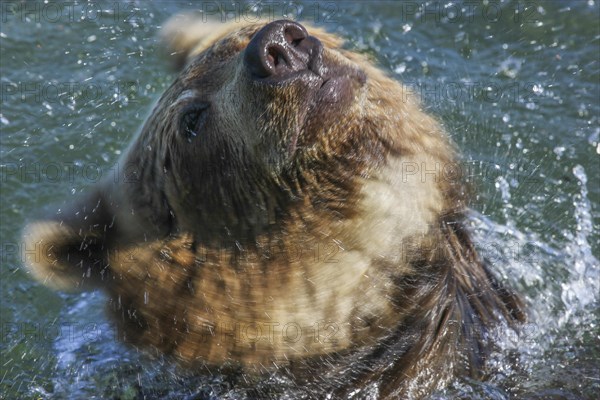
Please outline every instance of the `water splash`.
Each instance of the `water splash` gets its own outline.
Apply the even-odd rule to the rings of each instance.
[[[595,234],[587,185],[587,174],[580,164],[571,169],[579,185],[579,193],[574,194],[572,203],[575,222],[572,228],[561,231],[564,238],[559,238],[555,243],[567,243],[564,247],[543,240],[538,233],[527,230],[520,230],[517,223],[519,210],[514,208],[511,202],[510,186],[504,177],[498,177],[495,185],[500,194],[503,205],[504,224],[498,223],[483,215],[473,212],[472,218],[475,240],[485,257],[491,259],[494,270],[525,296],[529,307],[530,320],[518,333],[501,326],[496,335],[500,340],[500,351],[490,359],[491,369],[498,372],[491,380],[502,387],[511,387],[511,393],[530,393],[537,388],[548,390],[550,380],[557,386],[556,392],[569,399],[575,395],[563,383],[575,380],[560,369],[568,369],[572,364],[575,372],[583,368],[576,363],[590,362],[593,376],[598,370],[593,361],[585,361],[585,355],[594,338],[586,338],[585,332],[594,331],[599,324],[597,312],[600,298],[600,261],[593,255],[590,239]],[[469,390],[456,383],[451,395],[465,395],[472,398],[473,383],[464,386]],[[516,366],[508,362],[506,354],[519,354],[519,361]],[[598,382],[587,379],[581,387],[598,386]],[[485,392],[494,388],[485,383]],[[492,242],[500,245],[492,247],[484,244]]]
[[[574,318],[576,312],[597,304],[600,290],[600,262],[593,256],[591,246],[588,239],[593,233],[593,227],[590,202],[588,198],[587,177],[585,170],[581,165],[577,165],[572,172],[579,182],[580,193],[575,195],[573,204],[575,210],[576,228],[574,234],[566,230],[564,234],[567,239],[566,253],[570,255],[571,266],[569,280],[561,284],[562,290],[561,298],[565,306],[566,311],[558,323],[563,324],[568,322],[578,324],[587,322],[585,318]]]

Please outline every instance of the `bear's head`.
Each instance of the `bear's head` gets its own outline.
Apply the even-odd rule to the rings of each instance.
[[[366,57],[343,49],[340,39],[321,30],[285,20],[266,23],[217,24],[186,18],[167,23],[164,35],[181,73],[164,93],[119,163],[119,179],[102,182],[73,204],[27,226],[24,237],[31,252],[25,263],[39,280],[58,289],[104,287],[128,342],[151,346],[189,362],[201,361],[221,365],[231,362],[261,367],[337,354],[355,354],[342,360],[327,359],[333,381],[342,386],[356,378],[364,382],[388,376],[387,392],[396,393],[422,371],[446,371],[426,381],[437,385],[455,369],[481,373],[485,330],[499,320],[523,319],[519,300],[495,280],[477,254],[462,223],[465,210],[464,191],[452,146],[437,121],[423,111],[416,96],[372,65]],[[230,340],[232,332],[245,326],[269,332],[268,340]],[[352,360],[361,360],[363,367],[350,374]],[[353,376],[348,382],[340,378],[339,370]],[[290,341],[288,327],[296,334]]]
[[[199,243],[253,243],[264,235],[271,237],[304,230],[309,239],[321,228],[321,237],[336,235],[348,236],[345,223],[356,217],[381,219],[396,216],[391,226],[382,226],[377,235],[387,242],[386,236],[395,235],[394,242],[416,233],[425,234],[442,214],[463,209],[458,183],[440,177],[441,168],[454,162],[453,150],[436,121],[421,111],[418,100],[402,86],[372,66],[365,57],[341,48],[341,40],[314,27],[309,34],[304,26],[290,20],[251,24],[218,24],[176,20],[164,29],[171,47],[183,65],[179,76],[161,97],[143,127],[118,164],[118,179],[108,179],[71,204],[61,207],[55,215],[29,225],[25,238],[45,253],[51,246],[52,272],[44,267],[45,256],[30,257],[34,273],[48,284],[64,289],[93,282],[98,264],[106,264],[106,251],[187,232]],[[83,273],[73,281],[64,281],[59,271],[68,264],[77,264]]]

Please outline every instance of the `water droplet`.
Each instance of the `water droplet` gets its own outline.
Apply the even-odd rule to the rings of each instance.
[[[511,196],[508,183],[504,177],[501,176],[496,179],[495,183],[495,187],[500,190],[501,194],[502,201],[505,203],[509,203],[511,199]]]
[[[499,67],[498,72],[509,78],[514,79],[518,74],[521,68],[523,61],[517,58],[509,57],[509,58],[501,62]]]
[[[407,67],[405,63],[401,63],[401,64],[397,66],[394,70],[395,73],[400,74],[404,73],[405,72]]]

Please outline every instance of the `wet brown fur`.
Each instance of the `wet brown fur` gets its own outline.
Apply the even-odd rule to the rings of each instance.
[[[371,64],[365,57],[342,49],[340,39],[319,29],[307,27],[328,49],[328,61],[360,68],[368,77],[366,88],[357,88],[353,104],[316,111],[319,119],[307,114],[301,86],[261,92],[247,82],[239,56],[261,24],[219,25],[212,29],[187,19],[166,26],[164,36],[183,72],[161,98],[121,164],[134,167],[129,184],[104,183],[64,214],[29,224],[24,238],[41,250],[25,262],[38,279],[58,289],[102,287],[109,293],[111,310],[124,341],[174,356],[190,369],[201,365],[241,367],[254,374],[283,367],[315,394],[328,391],[343,399],[355,390],[378,383],[378,398],[422,397],[460,373],[481,379],[491,344],[488,335],[497,324],[513,325],[525,318],[520,300],[497,281],[477,252],[465,227],[466,197],[462,181],[430,175],[401,175],[406,163],[430,170],[457,162],[455,151],[437,121],[422,111],[418,99]],[[192,140],[205,140],[207,149],[181,139],[178,125],[181,108],[187,105],[186,91],[196,90],[216,105],[208,123],[210,133]],[[258,325],[274,329],[268,340],[240,339],[237,327],[252,329]],[[291,131],[299,128],[304,119],[296,153],[290,160],[284,152]],[[298,341],[285,340],[282,330],[292,322],[303,329]]]

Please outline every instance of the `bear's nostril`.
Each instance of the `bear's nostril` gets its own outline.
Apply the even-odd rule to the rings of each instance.
[[[295,24],[289,24],[285,29],[284,36],[287,43],[292,45],[293,47],[297,47],[303,39],[305,39],[307,36],[306,32],[300,28],[302,26]]]
[[[280,60],[280,56],[274,47],[271,47],[270,49],[269,47],[267,59],[270,64],[274,66],[276,66],[278,65]]]
[[[278,67],[280,64],[287,65],[287,60],[285,54],[285,50],[280,48],[277,46],[270,46],[267,51],[267,63],[274,67]]]

